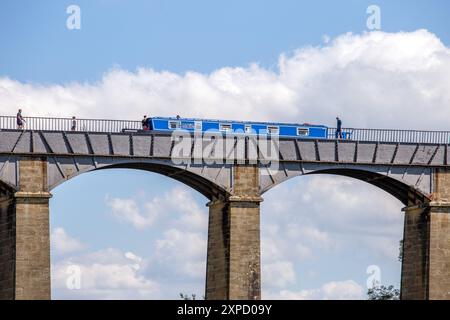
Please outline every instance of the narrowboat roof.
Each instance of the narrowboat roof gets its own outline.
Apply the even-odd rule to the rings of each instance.
[[[247,121],[229,120],[217,119],[213,119],[191,118],[182,118],[180,117],[179,119],[175,117],[150,117],[153,119],[160,120],[181,121],[179,120],[190,121],[204,121],[211,122],[230,123],[251,124],[268,125],[272,125],[276,126],[280,125],[285,126],[298,126],[313,127],[317,127],[328,128],[326,127],[327,126],[314,124],[306,123],[301,124],[297,123],[293,123],[271,122],[265,122]]]

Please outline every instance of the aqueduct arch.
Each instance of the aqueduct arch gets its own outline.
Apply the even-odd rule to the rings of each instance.
[[[399,200],[406,206],[417,204],[425,203],[430,201],[432,173],[431,170],[427,172],[419,168],[395,168],[383,167],[381,168],[368,165],[360,165],[354,166],[340,165],[329,163],[321,164],[313,163],[301,165],[301,168],[291,168],[287,165],[282,165],[277,175],[269,181],[268,177],[262,177],[261,194],[263,194],[275,186],[288,180],[298,176],[307,175],[328,174],[353,178],[370,184],[385,191]],[[264,168],[260,171],[264,174]]]
[[[218,185],[204,177],[200,176],[195,173],[165,164],[146,162],[125,162],[117,164],[110,165],[95,169],[95,168],[86,172],[114,169],[129,169],[145,171],[159,174],[173,179],[182,183],[195,190],[210,200],[218,198],[226,198],[230,195],[228,191],[223,188],[223,186]]]

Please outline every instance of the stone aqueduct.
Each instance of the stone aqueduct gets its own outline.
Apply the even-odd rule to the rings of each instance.
[[[175,154],[173,137],[163,133],[144,134],[137,132],[87,132],[2,130],[0,134],[0,299],[51,299],[50,279],[49,201],[53,187],[81,173],[111,168],[128,168],[145,170],[162,174],[182,182],[208,197],[209,217],[207,256],[206,299],[260,299],[260,203],[265,192],[274,186],[296,176],[320,173],[343,175],[365,181],[384,190],[400,200],[404,205],[404,245],[401,280],[401,299],[450,299],[450,150],[446,143],[405,143],[372,141],[281,139],[277,145],[277,170],[270,170],[264,156],[245,139],[240,144],[236,136],[232,161],[208,161],[174,161],[174,159],[191,160],[197,144],[205,141],[192,139],[192,153]],[[218,160],[212,151],[207,157]]]

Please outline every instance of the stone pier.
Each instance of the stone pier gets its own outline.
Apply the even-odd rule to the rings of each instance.
[[[259,195],[259,169],[255,166],[235,166],[233,174],[233,194],[226,199],[215,199],[208,204],[209,210],[208,242],[206,288],[206,299],[213,300],[219,299],[230,300],[244,299],[249,300],[259,300],[261,296],[260,245],[260,203],[262,199]]]
[[[420,205],[411,205],[404,209],[405,214],[401,290],[401,299],[425,300],[450,300],[450,170],[436,169],[433,178],[433,198],[431,202]]]
[[[47,179],[47,162],[43,159],[21,159],[19,163],[19,191],[6,193],[0,200],[0,299],[50,299],[51,295],[50,286],[50,247],[49,224],[49,199],[52,195],[48,192]]]

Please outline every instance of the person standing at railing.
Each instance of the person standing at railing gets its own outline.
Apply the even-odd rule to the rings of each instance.
[[[22,109],[19,109],[17,115],[16,114],[17,129],[22,130],[24,130],[24,123],[26,123],[26,122],[22,115]]]
[[[71,122],[71,131],[75,131],[77,126],[77,123],[76,118],[77,117],[73,116]]]
[[[145,114],[142,121],[141,120],[142,125],[142,129],[144,130],[148,130],[147,117]]]
[[[338,117],[336,117],[337,122],[335,136],[336,139],[342,139],[342,120]]]

